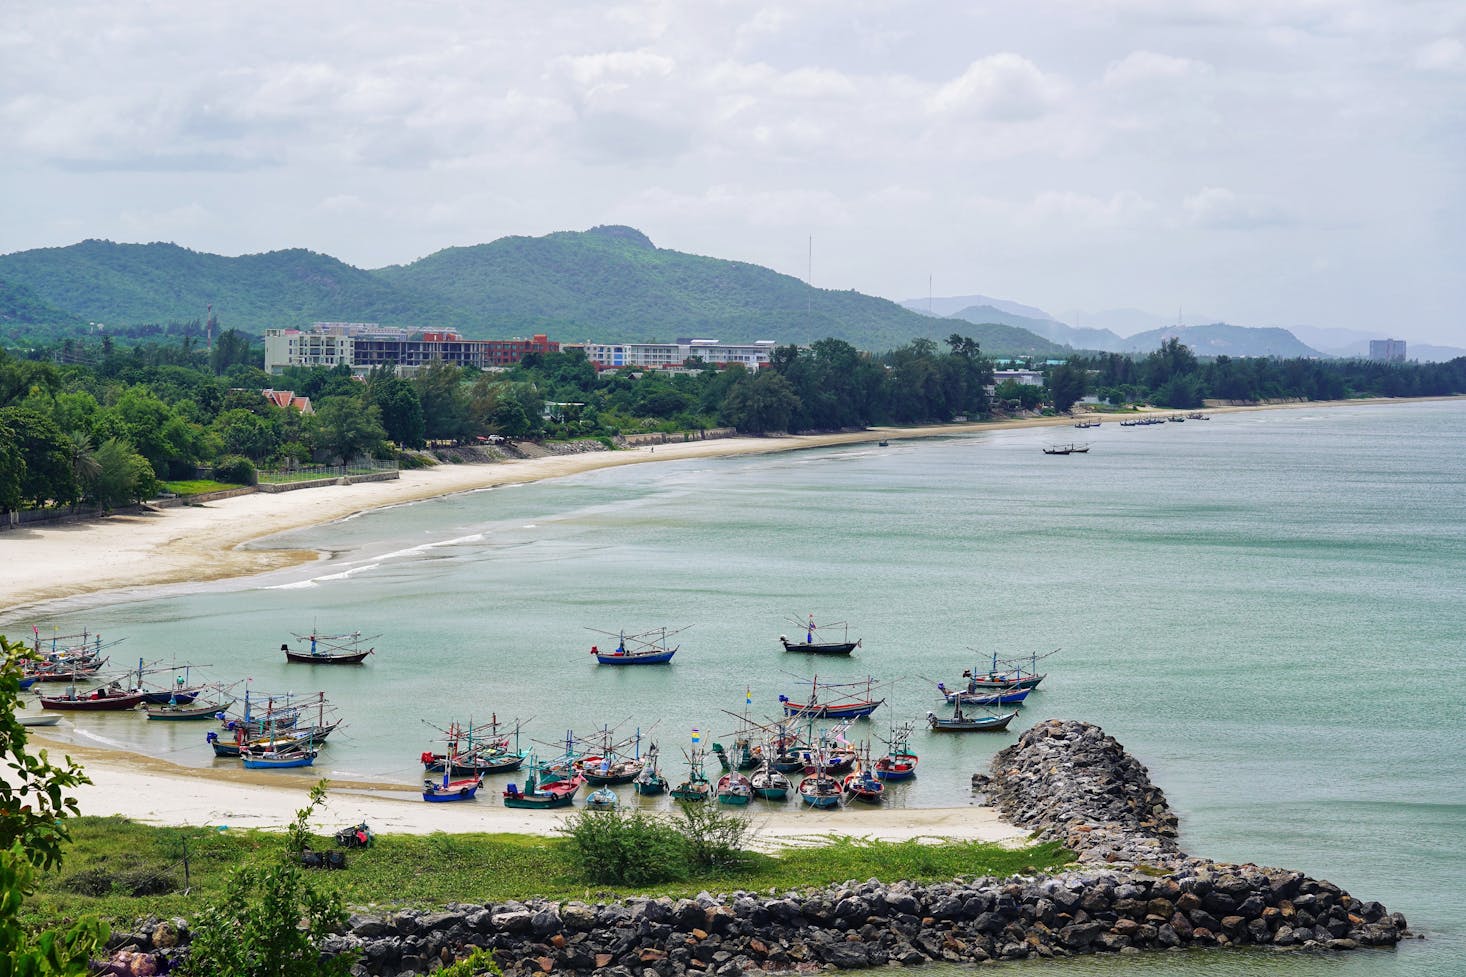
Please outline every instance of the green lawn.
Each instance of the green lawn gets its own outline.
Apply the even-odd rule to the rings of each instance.
[[[1054,871],[1070,861],[1071,855],[1053,843],[1016,850],[976,843],[933,845],[832,840],[826,847],[792,849],[777,857],[753,854],[748,868],[729,873],[696,876],[682,883],[621,891],[586,884],[574,871],[562,839],[515,835],[400,835],[379,837],[371,850],[349,850],[347,871],[311,873],[314,879],[341,892],[349,906],[381,908],[440,906],[449,902],[481,903],[535,897],[599,900],[634,894],[696,895],[700,891],[800,889],[855,879],[935,881],[958,877]],[[123,926],[145,915],[190,916],[207,900],[221,893],[228,871],[237,864],[263,864],[279,857],[285,846],[283,833],[143,826],[121,818],[84,817],[69,821],[74,842],[67,850],[63,871],[46,875],[36,896],[27,900],[24,911],[32,922],[51,922],[89,912]],[[190,889],[186,896],[183,857],[186,842]],[[329,838],[317,838],[316,849],[330,848]]]
[[[181,496],[195,495],[218,491],[223,491],[241,488],[239,485],[204,479],[189,480],[165,481],[161,483],[161,490]]]

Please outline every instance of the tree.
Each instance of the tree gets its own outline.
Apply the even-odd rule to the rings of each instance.
[[[368,402],[375,404],[380,411],[382,424],[389,438],[401,447],[421,448],[426,434],[426,424],[420,399],[412,384],[394,374],[390,368],[384,367],[373,371],[367,380],[366,395]]]
[[[785,377],[772,370],[763,370],[757,374],[743,377],[730,389],[723,406],[723,418],[742,433],[763,433],[788,430],[790,419],[800,403],[792,385]]]
[[[1066,412],[1085,395],[1087,376],[1085,371],[1069,362],[1065,362],[1051,370],[1048,377],[1048,386],[1054,407],[1057,411]]]
[[[231,328],[219,334],[209,355],[209,365],[215,375],[223,374],[233,365],[252,365],[252,355],[248,336],[236,329]]]
[[[51,763],[45,750],[34,756],[27,751],[27,730],[19,722],[21,663],[29,655],[23,644],[10,642],[0,635],[0,754],[5,772],[0,778],[0,973],[8,977],[70,977],[89,973],[92,954],[106,942],[108,927],[92,918],[83,918],[64,931],[52,928],[33,933],[18,921],[24,898],[34,894],[36,871],[60,869],[64,843],[70,839],[65,820],[79,813],[75,800],[65,793],[90,781],[68,756],[60,766]]]
[[[158,487],[156,476],[150,463],[134,451],[126,441],[113,437],[104,441],[93,454],[98,470],[93,483],[93,497],[105,512],[155,495]]]
[[[78,500],[81,488],[72,470],[73,446],[52,420],[39,412],[25,407],[0,407],[0,425],[8,427],[13,434],[11,441],[19,452],[21,463],[15,470],[19,473],[19,504],[40,507],[48,504],[69,505]]]
[[[433,360],[423,366],[413,378],[412,384],[417,393],[425,420],[425,434],[428,439],[441,440],[460,440],[470,434],[470,417],[468,397],[462,381],[462,371],[459,367],[441,360]]]
[[[382,448],[386,433],[380,422],[380,413],[375,405],[363,406],[357,398],[337,398],[324,399],[317,407],[311,425],[315,438],[315,446],[319,453],[339,464],[361,456],[376,453]]]

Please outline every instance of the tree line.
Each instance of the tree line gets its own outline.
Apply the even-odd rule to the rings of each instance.
[[[93,503],[105,509],[152,497],[164,481],[194,478],[204,468],[220,480],[252,483],[257,469],[402,456],[403,450],[486,439],[571,439],[731,427],[748,434],[818,431],[984,417],[1009,408],[1067,410],[1089,393],[1113,404],[1146,402],[1176,408],[1199,407],[1206,398],[1245,402],[1276,398],[1337,399],[1353,396],[1425,396],[1466,392],[1466,359],[1426,365],[1347,361],[1199,358],[1174,338],[1147,356],[1075,356],[1046,370],[1042,386],[1002,382],[993,392],[993,366],[974,339],[953,333],[943,345],[921,337],[885,354],[871,355],[838,338],[776,348],[769,369],[721,368],[689,359],[683,371],[597,370],[579,350],[530,355],[510,370],[481,372],[436,360],[405,377],[384,366],[358,378],[347,368],[291,368],[273,376],[262,370],[263,350],[241,331],[225,330],[205,349],[191,328],[157,343],[152,334],[127,347],[110,340],[80,349],[62,344],[21,357],[0,351],[0,510]],[[269,387],[311,399],[313,414],[278,406],[261,395]]]

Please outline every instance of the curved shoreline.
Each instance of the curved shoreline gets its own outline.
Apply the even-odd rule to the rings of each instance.
[[[657,445],[663,450],[628,449],[474,465],[443,464],[427,469],[404,471],[397,480],[318,488],[279,494],[253,493],[199,505],[112,516],[95,521],[10,530],[0,534],[2,548],[27,558],[0,561],[0,620],[10,619],[54,600],[171,584],[194,584],[272,572],[320,559],[321,553],[308,550],[246,548],[246,544],[286,532],[323,525],[367,511],[494,487],[522,484],[632,464],[772,453],[898,439],[944,437],[1043,427],[1069,427],[1074,421],[1070,417],[1030,418],[764,438],[747,437]],[[1400,398],[1207,408],[1213,414],[1268,410],[1408,403],[1458,398]]]

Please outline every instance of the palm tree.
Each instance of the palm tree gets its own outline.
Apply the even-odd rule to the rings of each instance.
[[[95,443],[90,433],[79,430],[71,432],[68,436],[70,444],[69,463],[77,484],[81,489],[80,496],[87,497],[90,493],[102,471],[102,464],[97,456]]]

